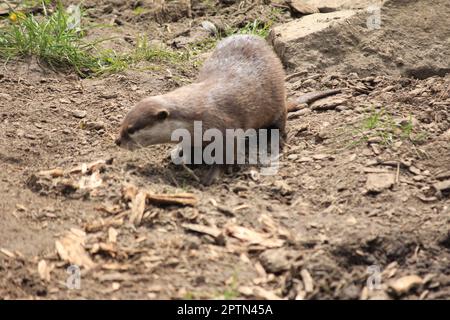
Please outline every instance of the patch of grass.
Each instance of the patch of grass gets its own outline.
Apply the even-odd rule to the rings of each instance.
[[[0,57],[8,61],[15,58],[34,56],[38,58],[41,63],[45,63],[54,69],[72,69],[82,76],[97,75],[125,70],[143,61],[159,63],[179,64],[188,61],[189,55],[185,52],[177,52],[160,47],[150,46],[146,38],[138,37],[135,48],[128,53],[118,53],[112,50],[97,50],[96,45],[104,40],[88,43],[83,40],[84,31],[72,27],[70,16],[61,5],[57,6],[53,13],[49,14],[44,4],[44,15],[38,17],[17,12],[12,12],[9,21],[6,26],[0,27]]]
[[[146,13],[150,11],[149,10],[143,7],[142,7],[139,6],[134,9],[133,10],[133,14],[137,15],[141,15]]]
[[[367,141],[372,140],[378,141],[381,145],[389,146],[398,141],[408,141],[414,144],[418,144],[422,142],[426,139],[426,133],[420,131],[414,127],[413,119],[411,115],[409,116],[408,120],[404,120],[397,124],[392,116],[383,109],[379,110],[373,110],[364,118],[359,126],[353,132],[354,140],[347,145],[347,147],[353,147]]]
[[[189,291],[185,293],[183,297],[184,300],[194,300],[195,298],[195,294],[193,292],[189,292]]]
[[[135,62],[140,61],[158,62],[181,63],[185,61],[189,58],[187,53],[174,51],[161,47],[154,46],[150,46],[146,37],[138,37],[136,46],[135,50],[132,54],[131,57]]]
[[[150,45],[146,37],[139,37],[136,42],[136,46],[131,51],[118,53],[112,50],[98,50],[98,44],[107,40],[101,40],[94,42],[86,42],[83,38],[85,30],[73,26],[73,20],[70,14],[59,4],[53,8],[53,12],[49,13],[46,0],[42,3],[44,14],[37,16],[12,11],[9,21],[4,26],[0,26],[0,58],[10,61],[10,59],[34,56],[42,63],[47,64],[54,69],[72,69],[82,76],[95,76],[107,73],[123,71],[128,68],[141,67],[140,62],[147,62],[154,63],[153,67],[143,66],[144,69],[159,69],[166,63],[185,70],[189,66],[196,68],[200,65],[201,61],[195,58],[201,53],[212,50],[220,39],[233,34],[254,34],[264,37],[268,35],[270,24],[256,20],[247,24],[242,28],[228,29],[222,34],[199,41],[189,46],[187,50],[174,51],[163,47]]]
[[[273,22],[271,21],[267,23],[262,22],[258,19],[257,19],[252,22],[248,22],[244,27],[240,28],[231,28],[229,29],[225,32],[227,36],[235,34],[250,34],[260,36],[264,38],[268,36]]]
[[[283,10],[282,8],[272,7],[274,8],[271,8],[269,15],[270,20],[274,22],[279,22],[280,18],[280,16],[282,16],[284,11]]]
[[[54,68],[74,68],[78,73],[82,74],[88,71],[98,68],[97,60],[88,52],[92,46],[83,42],[82,39],[83,33],[71,27],[70,21],[70,17],[60,5],[56,9],[54,13],[48,15],[45,10],[45,15],[38,18],[32,15],[28,15],[18,12],[14,12],[10,14],[10,20],[12,21],[5,26],[0,28],[0,56],[8,61],[14,57],[29,56],[34,56],[38,57],[40,61],[47,63]]]
[[[233,300],[237,299],[240,295],[239,291],[237,290],[238,284],[238,278],[237,271],[235,271],[231,279],[231,283],[224,289],[224,291],[218,294],[217,295],[218,298],[222,298],[226,300]]]

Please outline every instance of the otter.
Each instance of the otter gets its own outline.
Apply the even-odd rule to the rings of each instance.
[[[129,111],[122,123],[116,144],[127,149],[134,149],[151,145],[169,143],[175,143],[171,139],[172,132],[176,129],[185,129],[192,133],[195,121],[201,121],[203,130],[212,129],[217,129],[224,133],[226,129],[279,129],[280,146],[286,137],[286,120],[287,112],[284,82],[285,74],[280,60],[263,38],[252,35],[234,35],[224,39],[218,43],[212,54],[204,63],[195,82],[164,94],[145,98]],[[217,176],[217,167],[202,180],[206,184],[210,184]]]

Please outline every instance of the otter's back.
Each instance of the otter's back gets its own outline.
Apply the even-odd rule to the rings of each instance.
[[[211,56],[205,62],[200,72],[198,80],[203,81],[212,78],[228,78],[232,79],[243,78],[253,81],[262,76],[267,76],[267,72],[275,72],[274,77],[279,73],[283,74],[283,69],[281,63],[276,55],[263,38],[252,35],[233,35],[219,42]]]

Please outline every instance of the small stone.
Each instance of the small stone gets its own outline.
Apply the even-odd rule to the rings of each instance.
[[[390,173],[375,173],[371,174],[368,174],[366,184],[366,188],[369,192],[378,193],[382,192],[384,190],[392,187],[395,182],[395,175]]]
[[[411,166],[408,168],[410,172],[416,175],[420,175],[421,174],[421,170],[418,168],[414,166]]]
[[[85,125],[85,129],[90,130],[98,130],[105,129],[106,127],[104,123],[100,121],[96,121],[98,122],[87,122]]]
[[[315,102],[311,105],[311,109],[316,110],[329,110],[334,109],[338,106],[343,105],[345,104],[346,100],[345,98],[333,97],[329,97],[327,98],[321,99]]]
[[[0,100],[2,100],[11,101],[12,99],[11,95],[10,95],[6,93],[0,93]]]
[[[19,137],[23,137],[25,135],[25,131],[21,129],[19,129],[16,131],[16,135]]]
[[[86,117],[87,113],[86,111],[80,110],[74,110],[72,113],[72,115],[76,118],[77,118],[81,119]]]
[[[287,251],[286,249],[270,249],[272,250],[267,250],[260,254],[259,258],[262,265],[267,272],[274,273],[279,273],[287,270],[290,268],[293,257],[292,252]]]
[[[202,28],[209,32],[212,35],[216,35],[218,32],[217,28],[212,22],[208,21],[203,21],[201,24]]]
[[[433,185],[436,190],[441,191],[450,190],[450,180],[443,180],[445,181],[438,182]]]
[[[303,14],[307,14],[320,13],[319,9],[311,4],[309,4],[304,0],[285,0],[286,4],[288,4],[291,9],[295,12]]]
[[[410,276],[405,276],[401,278],[391,281],[388,287],[392,294],[393,294],[397,296],[401,296],[408,293],[409,292],[414,288],[422,284],[423,282],[422,280],[419,276],[415,275],[408,275]]]
[[[280,180],[278,180],[273,183],[274,188],[272,188],[276,191],[279,191],[283,196],[286,195],[291,194],[293,191],[291,187],[284,181]]]
[[[62,98],[62,99],[59,100],[60,103],[65,104],[70,104],[71,103],[70,100]]]

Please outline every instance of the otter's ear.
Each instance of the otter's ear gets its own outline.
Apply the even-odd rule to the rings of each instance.
[[[165,120],[167,117],[168,119],[169,113],[167,110],[164,109],[160,111],[157,114],[157,118],[160,120]]]

